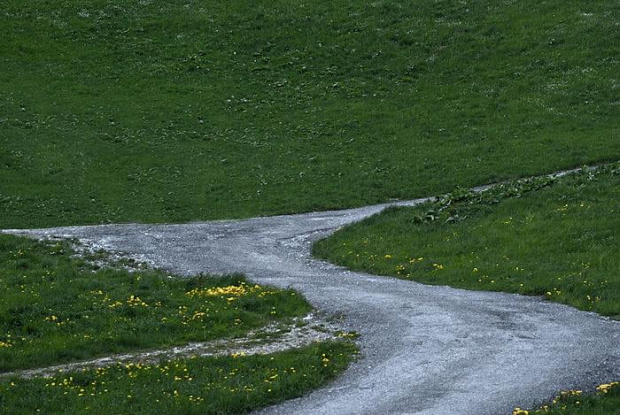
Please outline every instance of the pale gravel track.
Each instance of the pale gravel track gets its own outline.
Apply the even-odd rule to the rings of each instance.
[[[332,233],[340,227],[379,212],[388,204],[348,210],[242,220],[168,225],[128,224],[6,231],[40,238],[56,236],[77,238],[87,245],[128,254],[179,274],[243,272],[256,283],[297,288],[318,308],[330,314],[344,314],[346,329],[360,332],[363,357],[333,383],[306,396],[263,410],[260,414],[493,414],[510,414],[514,406],[527,407],[542,403],[562,389],[592,389],[596,384],[620,379],[620,323],[539,298],[500,293],[466,291],[353,272],[312,258],[309,251],[313,242]],[[421,199],[404,204],[420,204]]]

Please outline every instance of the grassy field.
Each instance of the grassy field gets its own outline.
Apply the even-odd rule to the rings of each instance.
[[[443,0],[395,1],[268,1],[58,0],[54,2],[3,0],[0,13],[0,229],[116,222],[173,222],[254,216],[348,207],[440,193],[489,182],[527,176],[582,164],[620,160],[619,89],[620,5],[608,1],[548,0],[458,2]],[[377,241],[376,268],[349,257],[350,265],[432,283],[439,281],[473,289],[507,290],[539,295],[610,315],[618,315],[618,279],[608,272],[617,256],[612,249],[617,178],[584,180],[582,188],[547,186],[532,194],[530,210],[514,198],[498,204],[460,204],[461,213],[437,204],[424,212],[395,211],[368,222],[408,217],[389,232],[390,241]],[[213,296],[243,323],[217,319],[212,333],[192,331],[192,324],[166,327],[161,318],[184,320],[171,306],[198,306],[198,299],[184,296],[190,286],[167,281],[164,274],[145,272],[142,277],[104,269],[85,281],[86,264],[71,264],[61,246],[55,256],[19,258],[24,241],[0,239],[3,292],[2,319],[16,334],[0,339],[7,366],[21,367],[45,347],[41,362],[172,342],[170,336],[218,336],[220,330],[242,331],[271,319],[255,302],[240,310]],[[496,243],[511,232],[530,239],[535,225],[554,233],[559,220],[568,225],[553,256],[572,255],[561,267],[540,263],[525,243],[514,247],[520,255],[499,251]],[[0,392],[1,409],[11,400],[14,413],[36,410],[30,388],[43,400],[84,412],[94,404],[31,380]],[[399,252],[395,243],[425,229],[436,236],[432,253]],[[140,317],[121,327],[126,331],[100,351],[91,336],[106,336],[105,323],[121,317]],[[90,318],[81,318],[40,289],[66,298],[58,281],[62,275],[73,279],[74,306]],[[474,222],[490,245],[478,245],[464,234],[446,235],[439,229],[466,229]],[[64,356],[63,342],[77,337],[85,352]],[[161,327],[140,341],[130,332],[154,327]],[[280,312],[289,297],[274,304],[280,318],[303,303]],[[452,212],[450,224],[427,219]],[[27,350],[29,340],[38,346],[18,359],[16,349]],[[590,244],[601,250],[589,256],[579,250]],[[213,283],[239,287],[242,281],[222,280]],[[187,401],[187,406],[207,413],[206,407]],[[352,249],[338,247],[338,260]],[[101,332],[87,329],[96,318]],[[233,394],[238,410],[249,409]],[[168,305],[157,295],[173,294]],[[454,269],[468,267],[466,278]],[[119,367],[113,376],[129,376]]]
[[[620,257],[617,237],[619,228],[618,201],[620,197],[620,163],[596,171],[569,176],[553,181],[546,179],[506,185],[480,195],[459,191],[439,201],[414,208],[392,209],[342,230],[315,245],[314,253],[322,258],[354,269],[437,285],[446,285],[475,290],[506,291],[529,295],[544,295],[550,300],[569,304],[578,308],[620,318],[620,275],[616,272]]]
[[[439,193],[455,188],[619,158],[618,90],[619,4],[607,1],[550,0],[456,2],[443,0],[397,1],[184,1],[59,0],[54,2],[4,0],[0,18],[0,228],[131,221],[172,222],[338,208]]]
[[[312,308],[303,297],[293,290],[283,290],[251,284],[239,275],[219,277],[205,275],[192,278],[178,278],[156,270],[132,271],[100,267],[82,257],[77,258],[68,243],[46,243],[0,234],[0,290],[3,294],[0,304],[0,375],[20,369],[39,368],[124,352],[158,349],[195,342],[243,336],[251,330],[307,314]],[[303,394],[333,378],[347,366],[357,351],[349,341],[315,343],[311,346],[270,355],[254,356],[235,355],[223,357],[161,358],[160,364],[124,363],[111,367],[61,370],[53,377],[26,379],[17,375],[0,377],[0,410],[3,414],[46,413],[107,413],[116,411],[147,414],[156,413],[241,413]]]
[[[24,379],[18,378],[0,383],[0,413],[14,415],[42,413],[47,414],[97,414],[120,413],[143,414],[234,414],[243,413],[290,398],[296,397],[332,379],[346,367],[356,350],[351,343],[337,342],[318,344],[271,355],[212,357],[179,360],[152,365],[130,364],[70,373],[59,373],[52,378]]]
[[[134,350],[162,348],[193,342],[240,336],[251,330],[271,323],[305,315],[312,309],[303,297],[293,290],[280,290],[247,283],[241,276],[176,278],[157,270],[134,272],[105,268],[94,272],[83,260],[73,258],[69,244],[47,244],[0,234],[0,290],[3,294],[0,306],[0,372],[46,366]]]

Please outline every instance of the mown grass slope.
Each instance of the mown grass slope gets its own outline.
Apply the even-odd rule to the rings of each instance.
[[[0,228],[129,221],[170,222],[337,208],[438,193],[464,186],[618,158],[620,150],[618,115],[618,22],[620,5],[606,1],[415,1],[196,1],[181,2],[101,0],[3,1],[0,18]]]

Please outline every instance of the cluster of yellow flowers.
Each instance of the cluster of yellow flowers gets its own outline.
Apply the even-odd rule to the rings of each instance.
[[[233,285],[222,287],[209,288],[207,289],[195,288],[185,294],[191,298],[200,297],[229,296],[227,299],[232,302],[236,297],[240,297],[249,294],[262,291],[262,287],[258,285],[249,286],[242,282],[240,285]]]
[[[93,397],[97,395],[101,395],[109,391],[105,387],[105,382],[100,383],[96,380],[92,381],[86,385],[74,382],[73,376],[69,376],[68,378],[58,379],[60,378],[52,378],[49,382],[44,385],[47,387],[54,387],[64,389],[63,395],[67,395],[71,393],[76,395],[79,397]],[[59,372],[60,377],[63,372]]]
[[[609,382],[611,383],[603,384],[602,384],[596,387],[597,391],[603,393],[607,393],[613,388],[619,385],[620,385],[620,382]]]
[[[138,297],[133,295],[130,295],[126,301],[126,302],[129,306],[133,307],[137,306],[148,307],[149,305]]]
[[[327,358],[326,354],[322,354],[322,359],[323,365],[324,367],[328,366],[330,360],[328,359],[330,358]]]
[[[582,396],[582,390],[568,390],[566,391],[561,391],[559,395],[552,400],[552,405],[556,405],[565,403],[567,398]],[[609,383],[602,384],[596,387],[599,394],[604,394],[609,392],[613,388],[620,385],[620,382],[611,382]],[[548,405],[544,405],[539,409],[533,410],[535,411],[530,413],[536,413],[536,414],[549,412],[553,408]],[[512,415],[529,415],[530,411],[516,407],[513,411]],[[568,407],[564,404],[560,409],[565,409]],[[573,402],[578,405],[580,404],[580,401]]]
[[[551,403],[556,404],[562,400],[569,397],[574,396],[579,396],[583,393],[582,392],[581,390],[569,390],[565,391],[561,391],[559,396],[556,397]]]
[[[67,318],[63,321],[61,321],[57,316],[53,315],[52,315],[44,318],[45,321],[54,323],[58,326],[61,326],[69,323],[71,321]]]
[[[190,402],[196,403],[200,403],[204,402],[204,398],[197,396],[189,395],[188,400]]]
[[[107,306],[112,309],[118,307],[122,306],[126,304],[131,307],[149,307],[149,304],[148,304],[141,299],[139,297],[132,294],[127,299],[124,303],[122,301],[118,301],[110,302]],[[108,297],[107,297],[102,300],[105,301],[110,301]]]

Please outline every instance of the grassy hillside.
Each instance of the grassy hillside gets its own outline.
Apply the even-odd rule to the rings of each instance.
[[[313,246],[315,254],[332,262],[358,270],[436,285],[447,285],[468,289],[512,292],[529,295],[544,295],[547,299],[620,319],[620,276],[617,271],[620,258],[617,235],[620,228],[618,205],[620,198],[620,163],[615,163],[594,173],[580,173],[554,181],[544,180],[501,186],[482,194],[466,193],[452,195],[439,202],[424,204],[414,208],[394,208],[343,229]]]
[[[180,221],[282,213],[342,207],[421,196],[500,179],[531,174],[620,157],[618,56],[620,5],[607,1],[413,1],[239,1],[3,0],[0,13],[0,228],[126,221]]]

